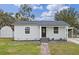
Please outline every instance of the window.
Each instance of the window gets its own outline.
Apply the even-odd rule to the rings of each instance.
[[[46,31],[46,29],[44,28],[42,30],[44,34]]]
[[[58,27],[54,27],[54,33],[57,34],[58,32]]]
[[[30,27],[25,27],[25,34],[29,34],[30,32]]]

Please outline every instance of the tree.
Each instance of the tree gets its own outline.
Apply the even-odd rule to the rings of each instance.
[[[21,20],[21,18],[22,18],[20,13],[16,13],[15,16],[16,21],[17,20]]]
[[[4,26],[13,26],[11,24],[15,22],[15,20],[12,16],[12,13],[8,13],[0,10],[0,28]]]
[[[34,15],[32,13],[32,9],[30,5],[29,5],[24,4],[20,5],[20,11],[17,13],[16,13],[15,17],[16,15],[16,19],[20,20],[29,21],[33,19],[34,19]]]
[[[76,28],[79,28],[79,24],[77,20],[79,18],[78,14],[79,15],[77,11],[73,8],[69,8],[67,9],[61,10],[61,11],[56,13],[55,16],[55,20],[60,21],[64,21],[68,23],[70,25]]]

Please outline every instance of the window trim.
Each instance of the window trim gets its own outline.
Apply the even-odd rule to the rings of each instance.
[[[58,34],[59,32],[59,27],[54,27],[54,34]]]
[[[25,34],[30,34],[30,27],[25,27]]]

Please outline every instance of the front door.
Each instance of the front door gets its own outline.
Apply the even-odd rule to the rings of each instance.
[[[42,37],[46,37],[46,27],[42,27]]]

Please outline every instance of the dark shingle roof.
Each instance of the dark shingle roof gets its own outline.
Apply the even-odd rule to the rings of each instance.
[[[68,26],[70,25],[63,21],[18,21],[13,24],[14,25],[32,25],[45,26]]]

